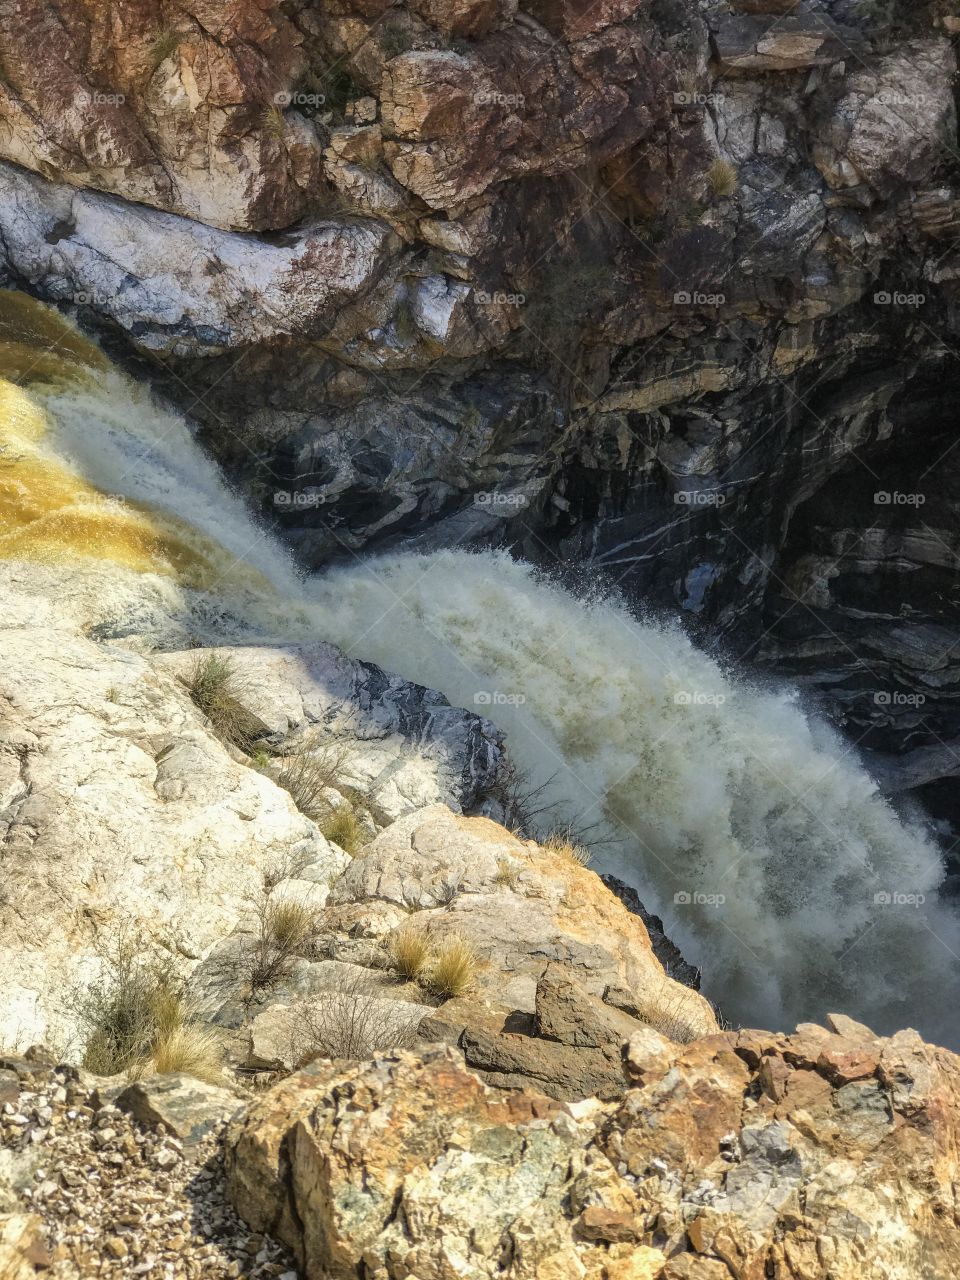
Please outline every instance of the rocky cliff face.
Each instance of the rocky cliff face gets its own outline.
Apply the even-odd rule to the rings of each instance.
[[[9,0],[1,12],[0,225],[8,273],[112,332],[204,427],[207,441],[249,496],[313,566],[390,543],[506,542],[550,567],[587,562],[638,599],[662,603],[733,654],[799,677],[821,696],[893,790],[918,788],[939,814],[953,812],[944,780],[956,774],[952,401],[955,395],[957,197],[954,17],[948,5],[762,0],[517,4],[512,0],[326,0],[228,4]]]

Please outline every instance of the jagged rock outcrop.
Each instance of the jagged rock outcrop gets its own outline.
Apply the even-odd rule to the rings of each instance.
[[[504,542],[547,564],[587,561],[637,599],[663,604],[737,654],[804,680],[830,707],[838,724],[878,755],[877,772],[892,789],[920,788],[937,813],[950,817],[956,725],[953,596],[943,588],[955,560],[951,407],[955,395],[957,140],[953,94],[955,18],[947,4],[864,6],[849,0],[745,0],[707,5],[616,0],[595,5],[429,0],[208,5],[125,0],[110,23],[89,3],[9,2],[3,14],[0,215],[7,272],[165,361],[154,369],[166,392],[196,416],[231,475],[313,566],[383,543]]]
[[[740,1280],[780,1273],[802,1280],[853,1280],[865,1275],[950,1277],[959,1244],[955,1201],[958,1059],[907,1031],[883,1040],[852,1020],[836,1016],[831,1030],[807,1024],[788,1037],[752,1031],[711,1036],[684,1046],[673,1045],[649,1029],[629,1042],[625,1060],[636,1084],[618,1104],[569,1106],[526,1092],[506,1094],[486,1089],[450,1050],[392,1055],[359,1065],[318,1062],[275,1088],[234,1122],[228,1135],[227,1168],[232,1198],[243,1217],[259,1230],[274,1232],[294,1249],[307,1280],[354,1276],[360,1267],[373,1279],[464,1274],[526,1280],[579,1276],[582,1280]]]
[[[563,853],[514,836],[490,819],[457,815],[444,805],[431,805],[398,819],[360,850],[324,896],[309,946],[282,980],[243,1006],[243,966],[234,959],[250,934],[248,920],[210,952],[192,978],[210,1020],[236,1032],[236,1058],[248,1070],[288,1070],[315,1056],[354,1056],[397,1045],[443,1041],[456,1046],[487,1081],[505,1089],[531,1082],[549,1096],[578,1100],[595,1093],[614,1098],[625,1090],[622,1044],[643,1027],[654,1027],[681,1041],[714,1032],[717,1022],[706,999],[665,973],[640,919],[627,910],[594,873]],[[468,946],[470,958],[463,991],[438,990],[430,978],[431,960],[451,937]],[[403,978],[396,971],[397,942],[412,933],[423,943],[422,969]],[[303,891],[295,880],[280,886],[296,899]],[[231,985],[221,977],[232,968],[237,976]]]
[[[44,1039],[79,1052],[78,994],[114,956],[118,935],[128,929],[186,973],[250,913],[266,874],[289,880],[318,907],[350,857],[326,839],[269,772],[221,739],[188,696],[185,679],[197,655],[139,652],[129,633],[142,621],[127,606],[134,600],[149,614],[150,588],[131,574],[73,566],[64,572],[8,562],[3,568],[2,604],[3,669],[0,678],[0,961],[5,975],[0,1003],[0,1037],[7,1048]],[[435,695],[322,646],[247,649],[242,659],[249,714],[263,713],[261,743],[336,753],[337,779],[345,789],[362,784],[381,823],[439,798],[469,808],[496,779],[503,746],[493,727]],[[125,617],[128,640],[90,636],[112,605]]]

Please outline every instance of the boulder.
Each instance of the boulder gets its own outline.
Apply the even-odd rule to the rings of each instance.
[[[48,182],[5,163],[0,166],[0,213],[8,262],[23,280],[42,284],[47,297],[69,303],[90,303],[128,333],[141,348],[159,352],[208,355],[285,335],[315,336],[328,328],[339,304],[372,285],[392,244],[392,232],[380,222],[321,223],[302,228],[276,243],[246,237],[98,194]]]
[[[843,80],[841,89],[817,135],[812,157],[831,188],[842,189],[866,183],[883,193],[894,183],[919,183],[931,176],[942,154],[942,140],[956,130],[956,116],[952,90],[957,63],[950,41],[939,37],[904,42],[887,55],[866,65],[854,61]]]
[[[789,13],[773,21],[767,16],[719,16],[711,26],[713,48],[721,71],[750,71],[765,72],[802,70],[831,64],[866,52],[865,40],[857,30],[834,23],[827,14],[818,10],[807,10],[798,14]]]
[[[134,1082],[121,1091],[113,1101],[117,1108],[130,1114],[144,1127],[157,1127],[173,1135],[188,1149],[199,1145],[216,1128],[235,1114],[242,1105],[242,1100],[234,1091],[202,1082],[184,1074],[149,1076]]]

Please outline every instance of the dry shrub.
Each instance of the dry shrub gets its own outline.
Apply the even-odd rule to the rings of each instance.
[[[651,993],[645,995],[642,1007],[639,1011],[639,1019],[672,1041],[681,1044],[688,1043],[697,1038],[697,1032],[691,1029],[690,1022],[686,1014],[686,1005],[685,988],[664,978],[659,987]]]
[[[329,803],[324,797],[324,792],[335,785],[344,760],[344,753],[327,750],[314,750],[305,745],[286,758],[274,777],[277,784],[289,792],[297,807],[304,815],[314,821],[319,822],[330,809]]]
[[[420,1013],[413,1011],[406,1013],[402,1005],[377,995],[362,978],[357,978],[339,991],[316,997],[295,1006],[295,1027],[292,1057],[297,1066],[318,1057],[361,1060],[389,1051],[410,1046],[415,1039]]]
[[[134,1078],[152,1071],[159,1073],[183,1072],[205,1081],[221,1078],[221,1055],[217,1033],[197,1022],[188,1006],[182,985],[167,965],[145,956],[140,942],[130,930],[121,928],[104,953],[105,971],[103,977],[78,995],[80,1015],[87,1028],[83,1060],[84,1068],[102,1076],[126,1073]]]

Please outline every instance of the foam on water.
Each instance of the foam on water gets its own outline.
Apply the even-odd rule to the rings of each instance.
[[[0,406],[0,430],[10,447],[0,454],[0,555],[80,555],[154,573],[159,570],[219,598],[259,636],[286,639],[322,638],[445,693],[452,701],[484,713],[508,732],[511,754],[555,808],[555,820],[590,829],[598,850],[594,865],[622,876],[664,917],[668,931],[704,970],[704,987],[734,1022],[784,1027],[838,1008],[885,1031],[911,1024],[946,1043],[957,1043],[956,1001],[960,931],[955,914],[936,900],[943,872],[937,849],[920,828],[898,818],[857,763],[850,747],[802,713],[793,694],[754,687],[730,676],[673,627],[639,620],[618,600],[582,599],[501,554],[451,552],[375,559],[304,582],[278,544],[260,529],[197,445],[183,420],[116,372],[68,325],[65,377],[50,349],[50,312],[31,302],[21,336],[0,332],[16,356]],[[25,373],[23,348],[34,344],[41,362]],[[127,519],[141,522],[138,544]]]

